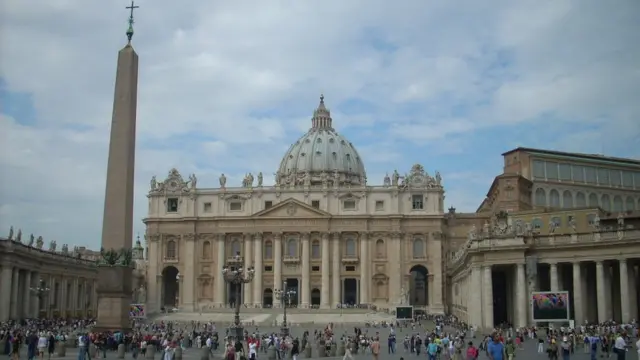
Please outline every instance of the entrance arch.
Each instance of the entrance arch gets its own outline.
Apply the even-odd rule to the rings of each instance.
[[[273,306],[273,290],[269,288],[266,288],[263,293],[263,307],[268,308],[274,307]]]
[[[166,308],[171,308],[178,307],[179,303],[179,284],[177,278],[179,272],[177,268],[173,266],[168,266],[163,269],[162,273],[163,297],[163,306]]]
[[[311,290],[311,305],[314,306],[320,306],[321,302],[321,292],[319,289],[315,288]]]
[[[410,280],[409,298],[408,300],[410,305],[417,306],[425,306],[429,305],[428,282],[428,277],[429,273],[426,267],[422,265],[414,265],[410,270],[411,282]]]

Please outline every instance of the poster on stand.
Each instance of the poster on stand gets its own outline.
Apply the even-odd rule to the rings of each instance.
[[[146,318],[145,305],[143,304],[130,304],[130,310],[129,312],[130,318]]]
[[[569,291],[547,291],[545,292],[532,292],[531,295],[532,316],[534,322],[567,322],[570,320],[569,301]]]

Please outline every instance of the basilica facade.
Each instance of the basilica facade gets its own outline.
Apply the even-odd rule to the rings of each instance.
[[[278,307],[281,303],[274,295],[281,289],[296,290],[290,304],[302,307],[336,308],[344,304],[386,308],[409,303],[432,313],[443,313],[445,309],[444,247],[445,237],[444,191],[440,174],[429,175],[420,163],[405,172],[392,171],[377,185],[368,183],[363,160],[352,143],[334,129],[330,113],[322,96],[311,120],[311,128],[285,153],[275,176],[275,184],[264,184],[262,174],[247,174],[239,186],[228,184],[225,174],[220,175],[219,188],[200,187],[195,174],[185,178],[177,169],[170,170],[166,179],[151,179],[148,215],[145,219],[148,253],[147,276],[147,312],[176,307],[184,311],[200,311],[204,309],[227,307],[239,302],[247,307]],[[225,282],[221,269],[225,266],[255,267],[255,278],[251,283],[236,286]]]

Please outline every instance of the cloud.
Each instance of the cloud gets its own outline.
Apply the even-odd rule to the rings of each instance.
[[[145,217],[145,193],[152,175],[162,177],[174,166],[184,174],[197,173],[199,186],[217,186],[220,173],[226,173],[230,183],[239,183],[244,173],[262,171],[268,184],[285,150],[307,130],[320,93],[324,93],[338,131],[352,141],[364,159],[371,184],[381,182],[384,174],[397,168],[404,173],[415,162],[423,163],[429,172],[441,171],[447,186],[447,203],[462,211],[474,211],[486,192],[491,180],[501,169],[500,152],[518,145],[640,157],[640,102],[640,69],[637,64],[640,7],[634,0],[621,0],[614,6],[593,0],[578,3],[499,0],[455,3],[408,0],[398,4],[380,0],[324,1],[322,5],[286,0],[265,3],[192,1],[186,8],[167,0],[140,1],[136,17],[134,45],[140,57],[135,220]],[[12,225],[60,242],[97,247],[99,243],[116,55],[124,43],[128,2],[103,2],[10,0],[3,2],[0,77],[0,119],[0,164],[3,170],[0,197],[0,232]],[[136,232],[145,230],[138,220]]]

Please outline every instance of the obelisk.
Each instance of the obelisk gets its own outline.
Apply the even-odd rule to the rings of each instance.
[[[98,285],[97,289],[98,299],[97,330],[106,331],[129,330],[130,326],[129,310],[132,298],[132,279],[133,263],[131,258],[132,246],[134,190],[135,149],[137,94],[138,68],[138,56],[132,47],[131,40],[133,36],[133,12],[136,7],[132,1],[130,8],[129,27],[126,33],[128,41],[125,47],[119,51],[118,56],[108,159],[103,221],[101,258],[98,264]]]

